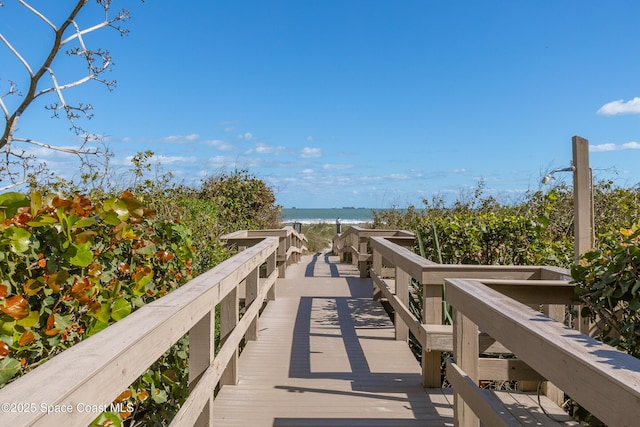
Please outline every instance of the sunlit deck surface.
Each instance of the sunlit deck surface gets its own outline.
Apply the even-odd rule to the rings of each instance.
[[[287,268],[287,278],[277,280],[277,299],[269,303],[260,319],[259,340],[249,342],[239,358],[239,383],[234,386],[224,386],[214,402],[214,425],[219,426],[434,426],[453,425],[452,395],[449,390],[425,389],[420,384],[420,367],[406,343],[394,339],[393,325],[382,306],[371,298],[372,284],[370,279],[361,279],[355,266],[339,263],[338,257],[322,253],[304,256],[301,262]]]

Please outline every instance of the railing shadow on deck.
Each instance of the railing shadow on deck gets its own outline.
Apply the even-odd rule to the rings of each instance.
[[[258,319],[264,302],[274,299],[276,294],[275,285],[279,269],[284,272],[286,266],[299,260],[304,247],[305,238],[290,227],[281,230],[265,230],[261,232],[243,232],[250,238],[242,240],[244,250],[167,295],[142,307],[123,319],[56,356],[44,364],[0,389],[0,402],[40,402],[50,408],[65,408],[64,412],[42,412],[40,405],[33,411],[2,413],[1,424],[14,427],[29,426],[86,426],[100,414],[78,409],[107,406],[166,351],[185,334],[189,334],[189,396],[172,422],[170,426],[194,426],[209,425],[212,413],[214,390],[218,385],[236,384],[238,380],[237,360],[241,341],[258,339]],[[215,318],[216,306],[220,311],[219,330],[222,344],[215,355]],[[239,319],[239,290],[241,284],[245,292],[244,315]]]
[[[334,250],[343,259],[359,266],[361,277],[370,275],[374,282],[373,299],[385,299],[393,307],[396,340],[407,341],[412,334],[422,347],[422,382],[425,387],[440,387],[442,380],[441,364],[443,352],[455,354],[447,365],[446,376],[454,386],[456,423],[460,425],[477,425],[476,410],[486,425],[518,425],[520,416],[511,416],[507,410],[522,411],[521,404],[504,404],[507,411],[503,417],[492,414],[499,406],[495,398],[478,388],[478,380],[519,381],[525,391],[541,389],[553,404],[561,405],[565,397],[563,389],[581,404],[589,405],[595,413],[614,421],[615,426],[623,418],[606,412],[611,403],[605,394],[598,394],[602,404],[595,403],[587,384],[597,383],[634,411],[626,420],[640,419],[640,361],[563,325],[568,309],[576,304],[569,272],[565,269],[546,266],[448,265],[434,263],[406,248],[414,245],[411,233],[394,230],[367,230],[353,227],[334,239]],[[444,325],[443,313],[449,294],[464,279],[475,279],[474,290],[485,289],[493,293],[491,299],[461,306],[459,302],[454,303],[454,324]],[[422,321],[408,307],[412,281],[422,289]],[[527,346],[527,340],[544,345],[560,341],[568,350],[566,354],[556,353],[552,359],[547,352]],[[576,388],[567,377],[578,366],[586,366],[578,382],[587,392],[575,393]],[[632,373],[634,378],[612,380],[613,371],[602,368],[609,363]],[[493,312],[478,319],[478,305],[487,306],[498,305],[498,300],[504,308],[504,313]],[[599,355],[606,355],[606,359],[593,362],[595,352],[588,352],[589,346],[597,346]],[[532,331],[548,327],[553,333],[532,338]],[[513,358],[514,352],[520,360],[485,357],[493,354],[503,354]],[[461,338],[463,318],[467,325],[466,338]],[[550,370],[543,368],[549,365],[562,366],[564,370]],[[518,333],[509,334],[516,326],[514,319],[520,319]],[[529,315],[525,320],[517,317],[526,309]],[[463,343],[475,342],[475,346],[462,349]],[[472,402],[474,406],[465,410],[466,401]],[[537,315],[532,316],[530,307],[535,307]],[[466,315],[479,325],[474,327]],[[537,354],[540,359],[531,358],[530,354]],[[464,366],[458,365],[460,358]],[[610,380],[599,380],[604,376]]]
[[[343,380],[349,383],[351,390],[328,388],[313,388],[298,386],[278,386],[274,388],[296,393],[310,393],[365,397],[369,399],[377,398],[383,401],[394,401],[403,402],[407,408],[424,408],[426,396],[425,392],[407,389],[407,384],[420,384],[420,374],[408,372],[372,372],[367,356],[362,345],[362,341],[371,340],[393,340],[393,338],[368,335],[357,331],[393,329],[382,307],[376,302],[361,296],[350,297],[301,297],[294,325],[292,348],[290,357],[289,378]],[[341,339],[349,366],[337,371],[314,371],[312,365],[313,350],[311,341],[315,338]],[[381,419],[371,418],[368,425],[403,425]],[[352,419],[343,419],[340,424],[339,419],[326,425],[360,425]],[[314,328],[335,328],[336,333],[312,332]],[[330,315],[312,318],[315,303],[315,310],[321,309]],[[350,279],[361,294],[362,279],[352,278]],[[321,420],[299,419],[299,425],[311,425]],[[284,420],[279,420],[273,425],[287,425]],[[410,425],[418,425],[414,419]]]

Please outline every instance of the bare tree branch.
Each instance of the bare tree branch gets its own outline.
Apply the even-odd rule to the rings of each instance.
[[[24,0],[18,0],[19,2],[20,3],[34,14],[40,18],[51,27],[54,31],[58,30],[56,26],[47,18]]]
[[[106,50],[89,48],[85,39],[86,35],[107,27],[114,29],[124,36],[128,31],[120,26],[120,22],[126,21],[130,16],[130,12],[124,9],[114,14],[111,10],[111,0],[78,0],[70,8],[65,18],[57,25],[44,13],[34,7],[29,0],[17,0],[20,4],[41,21],[52,31],[53,35],[49,51],[41,63],[37,67],[20,52],[0,30],[0,48],[3,44],[26,70],[28,74],[28,86],[23,97],[14,81],[9,81],[9,89],[0,95],[0,107],[5,119],[5,125],[0,136],[0,150],[5,152],[4,160],[0,160],[0,181],[9,178],[14,184],[25,182],[19,175],[27,176],[26,171],[22,174],[12,171],[15,166],[42,172],[44,166],[34,166],[35,157],[16,147],[15,143],[27,144],[60,152],[77,155],[85,162],[84,156],[97,155],[109,155],[108,150],[86,149],[85,145],[94,140],[93,136],[84,130],[78,119],[92,117],[92,104],[77,102],[70,103],[65,94],[66,90],[94,81],[112,89],[116,81],[102,79],[101,75],[111,69],[112,63],[110,53]],[[62,147],[15,135],[22,114],[39,98],[45,95],[53,95],[57,100],[44,107],[52,112],[55,118],[63,114],[71,125],[71,129],[78,135],[83,135],[84,141],[80,148]],[[85,65],[86,75],[69,81],[60,82],[53,66],[54,59],[62,52],[62,48],[73,43],[77,44],[68,48],[65,54],[82,58]],[[85,27],[81,26],[77,20],[79,12],[86,7],[95,7],[96,3],[104,14],[99,23]],[[20,97],[20,101],[14,109],[7,100],[10,96]],[[46,75],[51,82],[44,82]],[[0,0],[0,7],[5,5]]]
[[[33,78],[34,74],[26,60],[22,57],[19,53],[0,32],[0,39],[18,59],[25,67],[29,73],[29,75]]]
[[[86,140],[80,148],[69,148],[57,146],[52,145],[44,143],[29,139],[20,138],[16,138],[13,140],[23,142],[45,148],[55,151],[67,153],[71,154],[84,155],[95,155],[100,153],[97,148],[93,148],[85,151],[82,147],[86,144]]]

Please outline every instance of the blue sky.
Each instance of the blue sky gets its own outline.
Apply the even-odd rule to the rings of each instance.
[[[540,188],[540,179],[551,169],[571,164],[571,137],[578,134],[591,142],[590,160],[596,179],[611,179],[623,187],[640,183],[640,26],[640,1],[387,1],[365,0],[187,1],[148,0],[144,3],[114,0],[114,8],[127,7],[132,13],[126,38],[104,29],[89,40],[110,50],[116,63],[109,77],[119,81],[112,93],[99,85],[87,85],[73,95],[94,105],[94,118],[85,124],[88,129],[105,137],[115,156],[112,165],[125,168],[136,151],[153,150],[162,168],[188,184],[224,170],[246,169],[272,186],[279,204],[285,207],[404,207],[438,195],[452,198],[484,181],[486,192],[506,201],[518,199],[527,190]],[[21,132],[53,144],[71,145],[75,139],[65,123],[36,108],[21,121]],[[7,18],[13,0],[5,0],[0,13],[0,31],[21,40],[23,49],[36,57],[44,45],[21,31],[20,21]],[[0,44],[0,86],[10,80],[19,81],[20,66],[8,66],[13,59]],[[66,176],[75,170],[70,161],[57,155],[39,153],[59,173]],[[570,173],[556,176],[570,183]]]

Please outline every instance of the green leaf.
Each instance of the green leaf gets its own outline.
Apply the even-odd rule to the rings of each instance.
[[[547,195],[546,197],[547,199],[548,200],[552,202],[557,201],[559,198],[558,192],[554,190],[550,190]]]
[[[91,336],[96,334],[109,326],[108,323],[100,321],[96,319],[96,320],[93,324],[88,330],[86,334],[88,335],[86,336]]]
[[[27,317],[24,318],[16,321],[17,325],[19,325],[25,327],[32,327],[38,323],[39,319],[39,312],[37,311],[30,311]]]
[[[72,322],[70,319],[71,315],[68,315],[64,316],[58,313],[54,313],[55,324],[56,328],[63,330],[68,328],[72,326]]]
[[[16,373],[18,373],[20,369],[20,362],[16,359],[10,357],[6,357],[0,361],[0,385],[4,384],[14,377]]]
[[[9,193],[0,194],[0,220],[4,221],[5,219],[12,218],[17,212],[20,208],[30,206],[30,202],[26,195],[16,192],[7,192]]]
[[[116,321],[118,321],[122,319],[131,313],[131,306],[129,302],[123,298],[120,298],[113,303],[111,307],[111,318]]]
[[[90,246],[91,246],[90,242],[82,244],[72,243],[71,245],[65,254],[65,258],[69,260],[73,265],[81,267],[85,267],[89,265],[93,260],[93,253]]]
[[[38,191],[32,190],[30,195],[31,197],[30,203],[31,213],[32,215],[36,215],[39,210],[41,209],[42,205],[42,194]]]
[[[14,331],[15,326],[17,321],[15,320],[4,322],[0,320],[0,335],[7,336],[12,336]]]
[[[55,218],[47,216],[43,216],[45,217],[39,217],[37,218],[33,221],[28,222],[27,224],[32,227],[36,227],[47,226],[58,222],[59,221]]]
[[[109,304],[107,303],[100,303],[101,309],[92,315],[99,321],[104,323],[108,323],[111,316],[111,308]]]
[[[112,211],[107,211],[109,212],[104,212],[101,214],[101,218],[106,224],[110,225],[115,226],[123,222],[119,219],[118,214]]]
[[[75,228],[82,228],[90,226],[95,224],[96,223],[96,219],[91,217],[84,217],[86,218],[81,218],[73,224],[74,229]]]
[[[152,382],[151,387],[151,396],[154,401],[155,402],[159,404],[161,403],[165,403],[167,400],[167,395],[166,391],[159,389],[158,390]]]
[[[129,216],[129,210],[125,202],[117,198],[113,197],[113,198],[108,199],[104,202],[103,207],[106,212],[113,211],[121,221],[127,220]]]
[[[31,233],[24,229],[15,227],[10,227],[5,231],[5,235],[10,241],[11,250],[16,253],[22,253],[27,251],[30,247],[30,241]]]
[[[120,416],[116,414],[109,412],[102,412],[88,427],[102,427],[106,425],[113,427],[122,427],[122,420]]]
[[[132,277],[135,283],[133,291],[136,296],[142,295],[145,291],[145,286],[152,280],[154,273],[150,267],[146,266],[143,269],[133,274]]]

